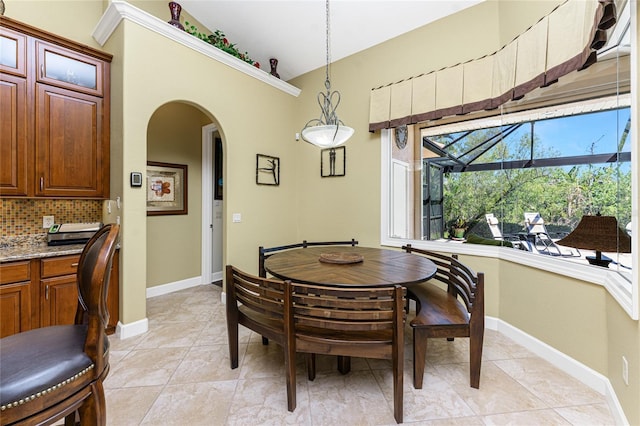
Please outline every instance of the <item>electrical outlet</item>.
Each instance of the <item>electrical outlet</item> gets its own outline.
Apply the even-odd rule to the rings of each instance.
[[[54,216],[43,216],[42,227],[47,229],[54,225],[55,221]]]
[[[622,377],[625,384],[627,385],[629,384],[628,373],[628,362],[625,356],[622,356]]]

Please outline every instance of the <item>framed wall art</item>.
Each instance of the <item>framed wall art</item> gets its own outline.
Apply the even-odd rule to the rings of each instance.
[[[147,216],[162,215],[172,215],[187,214],[187,165],[147,161]]]
[[[336,177],[345,176],[346,172],[346,147],[342,146],[343,147],[331,148],[321,150],[321,177]]]
[[[261,185],[279,185],[280,159],[276,157],[261,154],[257,154],[256,161],[256,184]]]

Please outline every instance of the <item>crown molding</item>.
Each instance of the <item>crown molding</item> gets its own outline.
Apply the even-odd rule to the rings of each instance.
[[[94,29],[92,36],[103,47],[122,20],[126,19],[156,33],[168,38],[223,64],[272,86],[286,93],[296,97],[300,94],[301,90],[287,83],[252,65],[226,53],[187,33],[132,5],[125,1],[113,0]]]

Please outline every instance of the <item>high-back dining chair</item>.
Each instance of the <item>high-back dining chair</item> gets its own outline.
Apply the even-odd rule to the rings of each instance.
[[[405,312],[403,308],[405,300],[405,289],[400,286],[394,286],[359,288],[342,288],[327,286],[292,283],[293,295],[293,309],[295,340],[295,351],[310,354],[307,358],[307,368],[315,370],[315,358],[312,354],[325,354],[349,357],[353,356],[369,358],[388,359],[392,361],[393,373],[394,417],[399,424],[403,422],[403,394],[404,328]],[[315,371],[308,371],[310,379],[315,377]],[[295,373],[294,366],[290,366],[290,375]]]
[[[422,388],[426,356],[428,338],[446,338],[451,341],[456,337],[469,337],[470,387],[479,388],[485,319],[484,308],[484,274],[480,272],[476,273],[458,260],[457,255],[450,256],[416,248],[407,245],[402,248],[407,252],[425,256],[437,265],[437,272],[430,281],[409,286],[408,297],[417,302],[416,315],[410,322],[414,338],[414,386],[417,390]],[[446,286],[446,291],[434,284],[431,280],[440,282]]]
[[[226,303],[227,323],[230,358],[230,365],[232,369],[238,368],[238,326],[242,325],[262,335],[264,339],[271,339],[283,347],[285,359],[285,371],[287,392],[288,410],[294,412],[296,405],[295,367],[295,348],[293,340],[293,323],[291,307],[291,285],[289,281],[283,281],[258,277],[246,273],[228,264],[226,270]]]
[[[105,305],[112,262],[120,225],[105,225],[87,242],[80,257],[77,274],[78,296],[78,307],[75,325],[63,325],[38,328],[0,339],[0,424],[22,424],[26,425],[51,424],[65,416],[65,425],[75,424],[77,411],[81,425],[106,425],[106,408],[103,384],[109,370],[108,352],[109,344],[105,331],[109,315]]]

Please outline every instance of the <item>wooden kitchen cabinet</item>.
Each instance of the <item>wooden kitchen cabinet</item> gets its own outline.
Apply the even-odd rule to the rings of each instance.
[[[76,280],[79,255],[72,255],[41,259],[41,266],[40,290],[41,294],[40,310],[40,327],[53,325],[72,324],[75,319],[78,300],[78,294]],[[119,251],[116,251],[113,259],[106,304],[109,312],[109,319],[106,329],[108,335],[115,332],[119,316]]]
[[[57,36],[3,16],[0,26],[0,111],[3,118],[0,127],[0,196],[104,199],[109,197],[110,169],[110,69],[111,55]]]
[[[71,255],[40,259],[40,292],[41,296],[40,303],[40,326],[43,327],[55,325],[73,324],[78,303],[78,292],[77,288],[76,277],[79,255]]]
[[[31,265],[30,261],[18,261],[5,264],[0,264],[0,338],[13,334],[30,330],[31,326]]]
[[[23,33],[1,26],[0,29],[0,72],[26,77],[27,75],[27,61],[26,57],[27,51],[27,36]]]
[[[73,324],[78,303],[77,276],[77,268],[80,254],[10,262],[0,264],[0,338],[34,328],[58,325]],[[115,333],[119,317],[119,251],[117,250],[114,256],[107,295],[107,308],[109,312],[109,319],[106,329],[107,334]]]
[[[39,196],[78,197],[99,198],[108,195],[108,184],[105,180],[104,163],[108,163],[109,154],[103,142],[103,98],[43,84],[37,84],[35,149],[36,153],[35,174],[37,178],[35,193]]]
[[[25,78],[7,74],[0,73],[0,122],[0,191],[1,195],[22,196],[28,195],[28,177],[30,152],[28,144],[27,97],[27,83]]]
[[[36,69],[36,81],[45,83],[101,97],[104,95],[104,72],[108,65],[102,60],[66,49],[50,43],[40,41],[36,41],[37,58]]]

